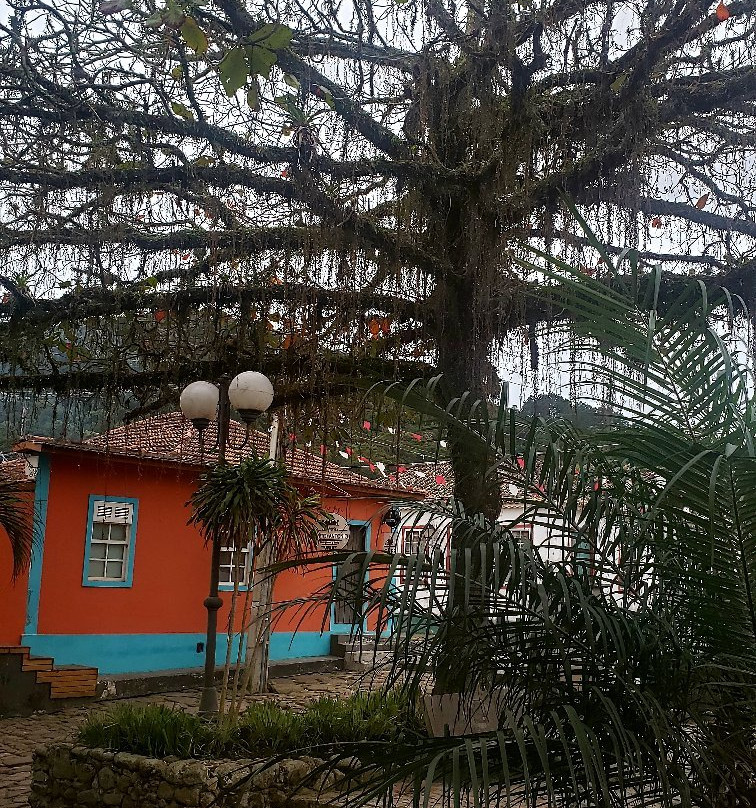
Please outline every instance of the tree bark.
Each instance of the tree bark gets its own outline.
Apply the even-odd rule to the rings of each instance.
[[[470,639],[475,635],[476,626],[486,619],[486,580],[488,576],[481,563],[480,548],[459,530],[453,527],[451,544],[455,573],[442,634],[442,651],[437,661],[434,691],[438,693],[465,692],[470,685],[472,664]],[[463,280],[445,284],[443,318],[438,343],[439,370],[444,374],[440,394],[448,401],[468,391],[487,408],[490,392],[481,382],[486,376],[492,339],[481,322],[476,322],[474,288]],[[451,461],[454,474],[454,497],[463,505],[467,515],[481,514],[492,523],[498,518],[501,508],[501,491],[495,476],[484,473],[492,466],[493,455],[469,440],[469,436],[463,428],[451,427],[448,433]]]

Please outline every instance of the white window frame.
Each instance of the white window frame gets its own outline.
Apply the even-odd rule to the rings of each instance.
[[[249,587],[251,572],[252,544],[251,542],[241,549],[242,556],[238,565],[234,564],[234,555],[237,551],[234,547],[221,546],[221,562],[219,565],[219,589],[226,591],[232,591],[234,587],[233,576],[233,570],[243,568],[243,573],[242,580],[239,581],[239,589],[242,590]],[[227,564],[223,563],[223,553],[231,553],[231,563]]]

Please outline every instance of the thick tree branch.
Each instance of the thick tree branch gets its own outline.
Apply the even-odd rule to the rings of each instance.
[[[356,290],[327,289],[298,283],[250,285],[221,284],[214,287],[192,287],[169,291],[148,292],[142,287],[112,290],[100,288],[92,288],[66,294],[54,299],[48,298],[36,299],[21,317],[24,322],[44,327],[63,320],[80,321],[90,317],[105,317],[130,312],[195,308],[203,306],[235,306],[252,303],[281,303],[296,309],[315,306],[324,309],[343,311],[381,312],[392,315],[400,321],[428,321],[430,313],[422,301],[414,301],[390,295]]]

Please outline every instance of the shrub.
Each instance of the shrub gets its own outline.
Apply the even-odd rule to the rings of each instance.
[[[137,705],[122,703],[106,711],[92,712],[79,730],[79,741],[88,746],[135,753],[155,757],[174,756],[184,758],[258,757],[296,751],[306,753],[319,746],[333,746],[335,751],[339,745],[361,741],[380,741],[397,742],[408,736],[422,734],[422,725],[409,698],[400,692],[376,692],[367,694],[357,693],[345,699],[320,698],[299,712],[268,702],[253,703],[236,722],[211,723],[183,710],[163,705]]]
[[[262,754],[276,754],[304,747],[304,727],[301,713],[284,709],[278,705],[270,702],[253,703],[251,707],[240,716],[237,726],[238,740],[246,749],[255,750]]]
[[[216,729],[197,716],[165,705],[136,705],[126,703],[115,706],[107,711],[91,713],[79,731],[79,740],[87,746],[132,752],[158,758],[171,755],[179,757],[202,757],[212,744]]]

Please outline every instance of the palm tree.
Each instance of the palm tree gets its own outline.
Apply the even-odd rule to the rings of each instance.
[[[292,483],[284,465],[271,459],[252,456],[235,465],[217,464],[202,476],[200,486],[190,499],[192,510],[190,524],[196,524],[206,541],[218,541],[222,547],[233,548],[237,560],[244,549],[248,547],[253,559],[264,556],[275,562],[282,558],[297,558],[313,547],[319,523],[326,517],[315,497],[303,497]],[[251,649],[269,640],[270,601],[275,575],[258,569],[254,599],[249,589],[244,604],[243,624],[250,633],[247,644],[248,656],[245,670],[240,680],[240,664],[235,671],[228,714],[233,718],[238,713],[244,697],[252,684],[254,691],[264,690],[267,683],[267,646],[257,674],[261,681],[252,682],[253,670]],[[222,716],[229,682],[234,618],[239,589],[239,576],[235,574],[222,690],[220,696],[220,712]]]
[[[454,525],[450,569],[439,554],[434,559],[379,553],[362,554],[357,575],[368,582],[362,595],[379,624],[392,631],[394,644],[385,687],[400,687],[415,697],[427,690],[427,677],[444,675],[450,663],[465,672],[461,699],[469,712],[486,697],[495,716],[495,729],[442,737],[425,737],[389,748],[364,743],[339,751],[362,759],[365,786],[349,793],[355,804],[408,787],[417,805],[438,789],[455,802],[464,798],[486,805],[612,806],[673,805],[720,806],[752,803],[754,788],[752,753],[756,723],[756,418],[749,367],[725,332],[736,311],[726,291],[713,301],[697,286],[680,282],[679,294],[662,302],[653,292],[660,287],[630,251],[616,263],[588,233],[602,254],[610,281],[600,283],[542,252],[525,267],[552,280],[551,295],[570,316],[562,328],[574,384],[605,404],[609,397],[616,418],[596,428],[578,428],[567,420],[525,416],[502,403],[497,409],[464,396],[440,411],[430,389],[387,389],[390,395],[467,434],[471,448],[491,452],[496,459],[490,473],[522,490],[522,520],[547,528],[548,549],[516,540],[509,525],[494,524],[454,503],[417,506]],[[312,563],[348,563],[342,554],[314,558]],[[403,566],[405,585],[398,589],[393,578]],[[323,592],[319,606],[334,599],[333,587]]]
[[[10,543],[13,565],[12,576],[14,580],[24,571],[30,562],[34,536],[31,503],[25,498],[23,489],[19,482],[0,472],[0,525]]]

